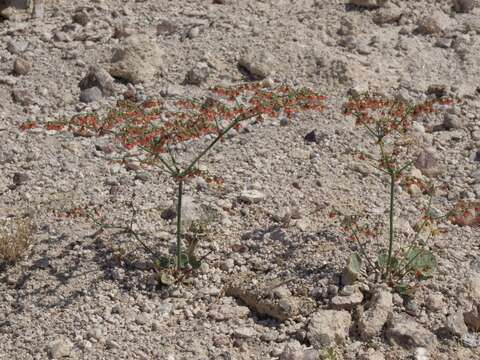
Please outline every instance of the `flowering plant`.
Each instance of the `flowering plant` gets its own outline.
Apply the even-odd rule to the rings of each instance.
[[[375,168],[388,177],[389,189],[388,220],[388,247],[380,250],[375,261],[367,254],[366,243],[380,236],[383,226],[379,223],[372,225],[368,215],[362,223],[362,217],[358,215],[343,215],[341,223],[344,229],[350,234],[349,238],[356,242],[360,252],[353,254],[346,269],[348,274],[355,276],[359,272],[362,258],[366,259],[369,266],[382,279],[399,290],[407,291],[408,286],[401,281],[410,275],[417,279],[427,276],[435,270],[437,265],[435,257],[427,248],[428,239],[439,232],[433,226],[440,218],[432,214],[431,207],[431,201],[435,191],[435,187],[420,179],[405,174],[414,162],[411,152],[410,141],[405,135],[419,117],[437,111],[437,105],[448,105],[452,103],[451,99],[438,99],[430,100],[417,104],[410,104],[403,101],[387,99],[368,95],[350,99],[344,106],[344,114],[355,118],[355,125],[363,127],[377,149],[376,153],[359,152],[358,159],[367,161]],[[422,193],[430,195],[428,205],[424,210],[424,214],[422,220],[416,229],[415,237],[407,248],[401,247],[394,250],[395,236],[395,228],[394,221],[395,213],[396,187],[397,183],[402,185],[407,189],[415,185]],[[428,235],[426,239],[420,240],[420,234],[427,229]],[[330,216],[335,217],[341,212],[334,210]]]
[[[119,101],[116,108],[111,110],[103,119],[96,114],[79,115],[67,120],[52,121],[42,125],[48,130],[67,130],[78,136],[111,136],[126,149],[139,148],[142,152],[141,163],[159,168],[173,178],[177,183],[176,240],[176,248],[175,271],[180,271],[188,264],[196,268],[200,263],[194,256],[192,247],[188,246],[186,251],[182,251],[182,200],[184,183],[189,177],[204,176],[209,181],[221,183],[222,179],[218,177],[209,177],[198,168],[198,163],[219,141],[223,141],[225,135],[233,129],[240,130],[241,124],[252,118],[258,121],[283,115],[291,120],[296,113],[311,110],[319,111],[323,109],[325,97],[305,88],[295,89],[287,85],[282,85],[272,88],[263,83],[256,82],[227,87],[218,86],[211,89],[211,96],[204,100],[194,99],[185,99],[170,101],[151,99],[139,104],[127,100]],[[178,156],[177,144],[194,141],[203,138],[211,139],[193,158],[181,161]],[[38,125],[33,122],[26,122],[21,127],[24,131]]]

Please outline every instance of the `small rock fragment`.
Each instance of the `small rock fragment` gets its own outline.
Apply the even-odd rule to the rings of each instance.
[[[430,349],[435,348],[437,343],[436,336],[415,321],[407,318],[397,318],[392,320],[391,325],[386,332],[386,337],[390,342],[408,349],[413,349],[419,347],[424,347]]]
[[[79,88],[82,90],[90,89],[95,87],[101,91],[104,96],[111,96],[114,92],[114,80],[112,76],[104,69],[98,66],[91,66],[88,71],[84,78],[79,82]]]
[[[468,13],[472,11],[475,7],[476,6],[475,1],[476,0],[452,0],[454,10],[457,12],[462,13]]]
[[[429,148],[423,150],[419,155],[416,160],[414,164],[417,169],[421,170],[422,173],[427,176],[435,176],[441,174],[442,170],[440,166],[438,157],[434,149]]]
[[[360,304],[363,300],[363,295],[357,286],[346,286],[340,291],[339,295],[335,296],[331,301],[332,307],[336,309],[342,309],[349,310]]]
[[[445,329],[448,333],[449,334],[457,337],[461,337],[467,333],[468,329],[465,323],[464,317],[462,312],[458,311],[448,316],[446,319]]]
[[[157,35],[170,35],[178,31],[178,26],[176,25],[172,22],[168,20],[162,20],[157,26],[156,31]]]
[[[257,190],[244,190],[240,195],[239,199],[244,202],[250,204],[254,203],[258,203],[265,199],[265,194]]]
[[[417,26],[416,32],[422,35],[431,35],[436,34],[441,32],[442,30],[435,17],[429,16],[427,16],[423,18],[418,22],[418,28]]]
[[[326,310],[318,310],[311,318],[308,326],[307,337],[311,344],[316,349],[321,349],[332,346],[336,344],[342,344],[348,335],[351,324],[351,318],[350,313],[346,311]]]
[[[350,0],[350,4],[358,6],[367,8],[372,9],[378,8],[384,6],[387,2],[387,0]]]
[[[65,357],[69,357],[73,348],[73,344],[67,339],[58,339],[48,344],[47,349],[48,352],[51,358],[55,359],[59,359]]]
[[[394,23],[399,21],[403,14],[403,9],[398,6],[394,4],[388,2],[385,6],[378,10],[377,14],[373,17],[373,21],[378,25],[380,25],[390,23]]]
[[[361,316],[358,323],[358,327],[360,334],[363,339],[368,339],[379,334],[391,315],[393,310],[393,298],[391,292],[381,289],[375,292],[370,302],[368,309]]]
[[[44,7],[44,0],[35,0],[34,2],[32,14],[33,16],[33,18],[40,19],[44,17],[45,10]]]
[[[30,72],[32,68],[32,63],[27,60],[23,58],[19,57],[18,56],[15,60],[14,64],[14,68],[13,70],[15,75],[26,75]]]
[[[79,98],[81,102],[88,103],[99,101],[102,97],[102,91],[97,87],[91,87],[93,88],[89,88],[82,90],[81,90]]]
[[[20,173],[18,172],[14,174],[13,179],[13,183],[18,186],[19,185],[21,185],[29,181],[30,180],[30,176],[26,173]]]
[[[203,63],[198,63],[198,64],[188,71],[185,77],[184,83],[186,84],[195,85],[199,85],[205,82],[208,78],[210,74],[210,70],[207,64]]]

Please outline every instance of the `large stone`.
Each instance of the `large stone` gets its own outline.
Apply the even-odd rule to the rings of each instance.
[[[250,52],[242,57],[239,61],[239,66],[245,69],[251,77],[255,80],[262,80],[271,75],[274,64],[274,59],[273,55],[265,50],[259,51],[255,50]]]
[[[96,87],[101,90],[102,94],[106,96],[112,95],[114,91],[114,80],[112,76],[104,69],[98,66],[91,66],[88,71],[84,78],[79,82],[79,88],[82,90],[90,89],[91,88]]]
[[[350,313],[346,311],[326,310],[318,310],[311,318],[308,327],[307,337],[311,344],[316,349],[321,349],[335,345],[335,344],[343,344],[348,335],[351,324],[351,317]]]
[[[139,35],[133,35],[123,40],[120,47],[115,50],[111,60],[112,64],[109,71],[112,76],[124,79],[135,84],[145,82],[153,78],[156,72],[160,69],[163,64],[164,53],[159,47],[155,41],[151,39],[146,35],[141,34]]]
[[[390,292],[382,289],[383,290],[377,290],[370,301],[368,309],[364,311],[358,322],[358,327],[360,334],[363,339],[368,339],[379,334],[391,315],[393,310],[393,297]]]
[[[435,348],[437,344],[436,336],[415,321],[408,318],[396,318],[391,322],[391,326],[386,331],[386,338],[392,343],[408,349],[414,349],[420,347],[431,349]]]

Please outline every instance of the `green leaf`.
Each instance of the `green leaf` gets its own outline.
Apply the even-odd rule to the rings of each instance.
[[[398,259],[393,256],[390,259],[390,263],[389,265],[388,256],[388,251],[389,250],[383,249],[378,253],[377,258],[377,263],[379,267],[385,269],[388,267],[392,270],[397,270],[399,266],[399,263]]]
[[[358,273],[360,272],[362,263],[362,260],[359,254],[355,252],[350,256],[347,267],[348,267],[351,272]]]
[[[189,260],[187,254],[184,252],[183,251],[180,255],[180,266],[181,268],[185,268],[189,263]]]
[[[419,276],[427,277],[434,273],[437,269],[438,265],[437,261],[433,253],[426,249],[419,247],[410,247],[403,256],[402,263],[404,264],[405,270],[404,272],[410,273],[414,273]]]
[[[200,267],[201,263],[202,262],[195,257],[197,256],[191,255],[189,258],[189,263],[192,267],[194,269],[198,269]]]
[[[173,263],[173,259],[169,256],[164,256],[157,258],[155,261],[155,266],[158,268],[163,268],[165,269],[170,267]]]

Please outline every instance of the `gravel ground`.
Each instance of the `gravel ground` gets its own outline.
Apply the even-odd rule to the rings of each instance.
[[[19,1],[0,1],[0,221],[31,218],[37,226],[25,255],[13,265],[0,263],[0,359],[275,359],[290,360],[313,359],[416,360],[480,359],[480,236],[478,216],[468,224],[442,223],[440,234],[426,243],[438,259],[438,271],[407,298],[375,283],[365,272],[352,286],[342,282],[340,276],[351,253],[358,250],[329,215],[334,208],[376,215],[385,214],[389,201],[383,174],[355,159],[354,150],[369,147],[369,139],[341,110],[349,95],[368,91],[409,101],[423,101],[439,94],[463,100],[442,112],[420,119],[411,132],[416,141],[414,151],[425,159],[409,171],[443,186],[431,203],[437,213],[446,213],[461,202],[478,207],[480,200],[480,5],[474,0],[403,1],[387,0],[241,0],[46,1],[43,11],[39,0],[33,13]],[[324,112],[298,114],[292,123],[281,117],[260,123],[251,122],[214,148],[200,166],[225,179],[221,187],[195,178],[186,184],[185,193],[192,218],[215,214],[207,236],[198,245],[199,256],[209,253],[198,272],[183,284],[164,288],[157,283],[148,253],[128,236],[109,231],[98,234],[92,221],[81,214],[81,209],[97,209],[107,223],[126,224],[132,217],[131,199],[137,212],[137,228],[145,232],[147,245],[166,255],[175,243],[175,224],[166,216],[175,200],[175,184],[164,174],[134,162],[122,164],[115,160],[130,153],[107,138],[82,137],[41,127],[22,132],[18,127],[27,121],[42,122],[92,111],[104,111],[123,99],[207,97],[211,86],[254,81],[307,87],[327,96]],[[400,233],[410,234],[428,199],[398,186],[397,222]],[[180,157],[191,157],[208,139],[179,145]]]

